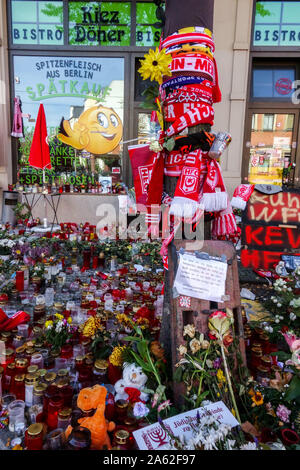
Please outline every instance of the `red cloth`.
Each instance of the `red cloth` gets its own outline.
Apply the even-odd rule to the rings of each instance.
[[[19,138],[23,138],[24,137],[23,132],[23,125],[22,118],[21,105],[19,97],[15,97],[14,100],[14,108],[13,125],[12,129],[11,136]]]
[[[141,401],[140,396],[141,392],[138,389],[130,387],[125,387],[124,390],[128,395],[128,401],[133,404]]]
[[[43,104],[40,104],[36,123],[32,142],[30,150],[29,160],[29,165],[35,168],[42,169],[52,169],[50,157],[49,146],[47,140],[47,130],[45,114]]]
[[[136,204],[146,205],[147,199],[148,189],[150,182],[152,174],[153,168],[156,158],[156,153],[150,150],[149,144],[143,145],[129,146],[128,150],[131,163],[136,197]]]
[[[0,310],[0,331],[7,331],[15,329],[18,325],[25,323],[27,323],[30,319],[30,315],[23,311],[18,311],[11,317],[9,319],[5,313],[1,308]]]

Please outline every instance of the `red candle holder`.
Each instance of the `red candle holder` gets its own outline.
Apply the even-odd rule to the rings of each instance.
[[[289,447],[289,446],[297,444],[300,442],[300,438],[298,434],[294,431],[290,429],[286,428],[280,431],[280,437],[284,445]]]

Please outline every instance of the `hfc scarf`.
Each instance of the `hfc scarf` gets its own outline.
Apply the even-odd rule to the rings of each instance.
[[[246,208],[246,205],[252,194],[254,190],[255,185],[247,184],[249,185],[243,184],[237,187],[234,192],[233,197],[231,201],[231,206],[235,208],[237,208],[243,210]]]
[[[214,121],[214,111],[213,107],[207,104],[204,104],[199,107],[189,110],[178,118],[174,120],[173,124],[166,130],[167,137],[171,137],[176,134],[178,134],[184,130],[184,129],[205,123],[213,125]]]

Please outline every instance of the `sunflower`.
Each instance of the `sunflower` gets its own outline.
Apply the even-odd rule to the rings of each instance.
[[[264,402],[263,397],[261,393],[262,392],[256,391],[258,392],[255,392],[253,396],[251,398],[253,402],[252,406],[259,406],[263,404]]]
[[[172,74],[168,66],[171,63],[172,59],[171,55],[167,55],[164,49],[159,51],[157,47],[155,51],[150,49],[149,53],[145,55],[141,66],[138,70],[144,81],[149,78],[152,81],[156,81],[160,84],[162,84],[162,76],[171,76]]]

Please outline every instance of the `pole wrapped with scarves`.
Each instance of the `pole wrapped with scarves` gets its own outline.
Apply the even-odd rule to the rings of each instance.
[[[215,58],[215,45],[213,33],[213,22],[214,0],[165,0],[165,19],[162,14],[162,2],[156,1],[158,8],[158,16],[162,21],[163,29],[159,47],[144,56],[139,71],[144,80],[149,79],[158,83],[156,110],[151,119],[161,125],[157,140],[148,145],[130,147],[129,152],[133,168],[136,194],[141,195],[142,199],[137,198],[137,204],[146,202],[147,211],[146,220],[151,234],[159,234],[160,209],[162,204],[168,205],[168,224],[170,228],[170,234],[163,242],[161,254],[166,257],[169,244],[172,240],[183,219],[191,222],[191,227],[195,227],[204,214],[212,220],[211,229],[212,239],[231,238],[237,234],[237,227],[223,179],[219,159],[222,153],[231,142],[231,136],[225,132],[214,133],[210,130],[214,123],[214,104],[221,101],[222,97],[220,89],[217,64]],[[139,158],[140,164],[135,166]]]

